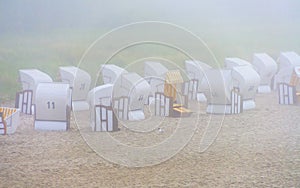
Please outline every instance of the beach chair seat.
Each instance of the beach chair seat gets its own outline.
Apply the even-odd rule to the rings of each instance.
[[[187,117],[191,115],[192,113],[192,111],[182,106],[177,106],[179,107],[173,107],[173,117]]]
[[[173,104],[173,108],[179,108],[185,106],[182,104]]]

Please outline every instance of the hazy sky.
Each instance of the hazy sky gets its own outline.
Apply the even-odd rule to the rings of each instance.
[[[77,29],[87,28],[104,27],[109,28],[136,21],[153,20],[166,21],[182,25],[213,24],[266,24],[280,24],[288,22],[290,23],[299,24],[300,16],[300,0],[217,0],[207,1],[187,0],[183,1],[175,0],[153,0],[149,1],[139,0],[124,1],[120,0],[101,1],[93,0],[26,0],[22,1],[16,0],[0,0],[0,23],[2,32],[35,31],[69,27]]]

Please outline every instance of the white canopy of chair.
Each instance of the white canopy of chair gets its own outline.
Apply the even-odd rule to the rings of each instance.
[[[147,80],[151,87],[151,92],[153,96],[155,92],[163,92],[164,90],[164,85],[166,74],[169,70],[163,65],[160,63],[159,62],[147,61],[148,62],[144,62],[144,76],[146,80]]]
[[[93,106],[97,105],[103,105],[110,106],[111,104],[112,95],[113,89],[113,85],[111,84],[105,84],[96,87],[89,91],[87,100],[92,108]]]
[[[39,83],[49,83],[53,82],[52,78],[47,74],[39,70],[35,69],[20,69],[19,72],[19,81],[21,82],[23,91],[24,90],[32,90],[33,92],[33,99],[32,103],[35,104],[36,89]]]
[[[274,82],[274,88],[276,88],[278,83],[285,83],[289,84],[291,80],[292,74],[294,70],[295,67],[300,66],[300,57],[297,53],[293,52],[281,52],[279,58],[278,57],[279,68],[277,74],[275,75]]]
[[[258,73],[255,70],[252,64],[251,65],[248,61],[238,58],[225,58],[225,67],[232,70],[233,86],[234,87],[236,87],[240,88],[240,91],[243,98],[243,108],[244,110],[251,109],[255,108],[255,103],[254,101],[257,90],[260,83],[260,77]]]
[[[252,64],[251,64],[247,61],[240,58],[236,58],[235,57],[231,58],[225,58],[225,68],[230,69],[236,66],[249,66],[253,68]]]
[[[114,85],[113,94],[114,97],[128,96],[130,100],[129,106],[130,110],[138,110],[143,109],[144,104],[147,99],[150,92],[150,86],[147,81],[136,73],[127,73],[121,74],[121,76],[117,80]]]
[[[234,87],[238,87],[243,98],[243,108],[244,110],[251,109],[255,108],[255,97],[257,89],[260,83],[260,78],[256,71],[254,69],[250,68],[247,66],[238,66],[232,68],[232,74],[231,72],[232,78],[232,86]]]
[[[197,96],[197,100],[201,102],[206,102],[207,99],[203,93],[204,90],[208,88],[205,88],[205,80],[207,79],[205,73],[206,70],[212,69],[212,67],[205,63],[198,61],[185,60],[185,67],[187,75],[190,80],[194,79],[198,81]]]
[[[71,92],[69,84],[63,83],[59,83],[56,82],[52,83],[40,83],[37,88],[36,93],[36,102],[35,107],[36,105],[35,122],[35,129],[42,130],[67,130],[68,126],[69,126],[71,105]]]
[[[112,99],[113,85],[111,84],[103,84],[105,85],[98,86],[89,91],[88,96],[88,101],[90,105],[90,125],[93,131],[101,131],[105,130],[108,131],[111,129],[107,130],[106,129],[106,124],[103,128],[102,126],[102,122],[100,119],[99,115],[97,116],[96,112],[98,112],[96,108],[95,109],[96,105],[103,105],[108,107],[112,107]],[[109,126],[110,128],[113,124],[112,119],[113,119],[112,114],[108,114],[108,116],[109,120],[105,119],[110,126]],[[105,113],[109,113],[107,111],[103,114],[106,115]]]
[[[246,66],[236,66],[231,69],[209,69],[205,71],[206,76],[208,80],[204,80],[204,85],[206,89],[203,91],[207,99],[208,108],[207,106],[207,112],[212,113],[230,113],[231,109],[231,92],[234,88],[238,88],[239,92],[239,95],[241,95],[243,100],[243,109],[246,110],[255,108],[255,101],[254,101],[257,88],[260,82],[260,79],[258,75],[255,70]]]
[[[253,60],[252,64],[254,68],[259,75],[261,79],[260,84],[258,88],[258,92],[261,93],[267,93],[271,92],[271,83],[272,79],[276,73],[278,68],[277,64],[272,57],[265,53],[255,53],[253,56]]]
[[[232,78],[231,73],[232,71],[228,69],[209,69],[205,71],[205,72],[207,79],[204,80],[203,83],[206,89],[203,91],[207,99],[207,110],[205,110],[209,113],[220,114],[227,114],[231,113],[231,98]]]
[[[89,106],[86,100],[87,100],[87,95],[89,91],[91,82],[91,76],[85,71],[77,67],[72,66],[68,66],[66,67],[59,67],[59,69],[60,77],[63,83],[67,83],[69,84],[71,89],[72,89],[72,107],[73,111],[89,110]]]
[[[124,73],[129,73],[126,70],[118,66],[111,64],[106,64],[101,66],[101,72],[104,84],[114,84],[114,82],[118,79],[120,75]]]

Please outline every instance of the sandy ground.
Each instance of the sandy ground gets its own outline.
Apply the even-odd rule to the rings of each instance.
[[[0,136],[0,187],[154,187],[300,187],[300,106],[278,105],[275,92],[270,94],[257,95],[256,100],[257,108],[238,115],[230,115],[225,117],[221,129],[219,123],[223,116],[212,116],[205,114],[203,105],[193,104],[192,109],[201,109],[189,118],[179,118],[153,119],[138,123],[125,123],[120,126],[120,131],[108,134],[91,132],[85,118],[86,114],[73,114],[71,128],[68,132],[48,132],[34,131],[33,116],[21,115],[21,123],[15,134]],[[106,143],[107,136],[116,140],[121,144],[137,148],[160,145],[164,140],[173,137],[171,144],[164,147],[157,147],[155,151],[134,150],[130,153],[123,148]],[[164,132],[160,133],[155,126],[158,120]],[[146,132],[142,133],[131,129],[144,127]],[[138,165],[143,167],[128,167],[121,165],[123,163],[131,166]],[[107,156],[112,156],[111,160],[120,164],[111,163]],[[134,161],[125,161],[129,158]],[[216,133],[219,133],[214,141]],[[205,133],[207,138],[203,140]]]

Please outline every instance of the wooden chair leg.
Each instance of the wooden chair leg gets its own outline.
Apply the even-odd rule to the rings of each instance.
[[[6,134],[7,124],[4,118],[5,118],[5,117],[3,112],[0,112],[1,120],[0,124],[1,122],[3,124],[3,128],[0,129],[3,129],[4,133],[3,131],[4,135]]]

